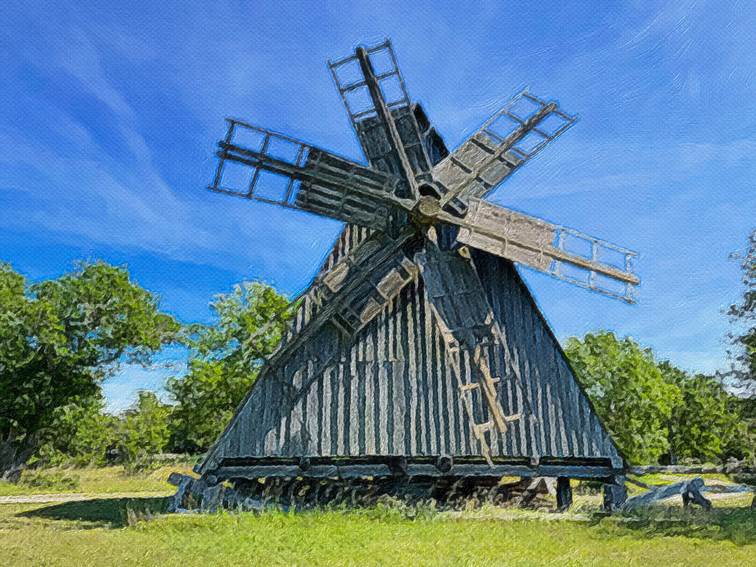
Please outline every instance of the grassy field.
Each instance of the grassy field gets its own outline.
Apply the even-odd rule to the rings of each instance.
[[[75,469],[58,468],[48,469],[38,474],[32,474],[30,481],[33,482],[36,477],[59,479],[69,479],[73,482],[55,482],[51,484],[42,483],[38,486],[30,485],[29,481],[14,484],[0,481],[0,497],[33,494],[68,493],[101,494],[140,493],[169,494],[176,491],[166,480],[171,471],[176,471],[188,474],[192,468],[190,464],[163,466],[147,472],[135,474],[127,474],[121,466]]]
[[[100,495],[80,502],[0,504],[0,551],[3,565],[483,565],[737,565],[756,565],[756,513],[749,509],[750,495],[715,500],[715,511],[683,510],[676,503],[638,515],[605,517],[595,513],[596,497],[581,497],[576,500],[576,512],[569,514],[486,508],[465,512],[437,512],[422,509],[418,512],[385,507],[359,511],[337,511],[288,514],[273,511],[262,514],[161,515],[165,502],[166,487],[157,471],[131,480],[114,468],[81,472],[81,490],[95,488]],[[143,493],[139,497],[125,498],[107,496],[127,492]]]

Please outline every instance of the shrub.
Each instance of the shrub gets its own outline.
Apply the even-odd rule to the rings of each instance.
[[[160,402],[154,392],[140,391],[137,402],[128,410],[124,414],[119,424],[118,431],[118,442],[119,456],[126,470],[132,472],[149,467],[154,461],[155,456],[161,452],[167,444],[169,439],[169,430],[168,423],[170,412],[170,407]]]

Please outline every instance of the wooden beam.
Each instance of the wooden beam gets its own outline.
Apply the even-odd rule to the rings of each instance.
[[[541,476],[563,478],[600,479],[613,478],[617,471],[605,466],[575,465],[542,465],[531,467],[527,465],[497,464],[490,466],[485,463],[451,463],[447,471],[440,470],[435,461],[425,463],[411,462],[402,467],[403,476],[423,478],[445,478],[496,479],[506,476],[535,477]],[[398,476],[397,468],[388,463],[318,464],[313,463],[304,469],[296,464],[265,464],[230,466],[222,466],[211,472],[221,480],[236,478],[297,477],[322,478],[386,478]]]
[[[392,114],[387,107],[378,81],[371,63],[366,48],[358,47],[355,53],[360,65],[370,95],[377,113],[386,130],[386,136],[389,144],[398,161],[398,165],[401,169],[401,175],[410,189],[412,196],[416,198],[418,194],[413,172]]]
[[[565,477],[558,477],[557,480],[556,494],[557,502],[557,510],[561,512],[568,510],[572,504],[573,500],[573,496],[569,478]]]
[[[604,492],[603,497],[603,506],[604,510],[610,513],[620,510],[625,503],[627,496],[627,490],[625,486],[625,481],[624,476],[619,475],[610,478],[609,481],[604,484],[603,488]]]

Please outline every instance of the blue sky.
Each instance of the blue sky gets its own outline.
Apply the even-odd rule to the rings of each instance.
[[[5,1],[0,9],[0,256],[32,280],[54,277],[70,269],[74,260],[99,258],[128,266],[138,283],[161,295],[163,307],[186,321],[207,321],[209,298],[244,279],[263,279],[293,295],[307,285],[341,227],[338,222],[208,193],[215,141],[223,134],[225,115],[242,117],[359,159],[360,151],[325,65],[326,59],[348,54],[356,44],[391,38],[412,97],[422,103],[449,146],[454,147],[523,85],[582,117],[577,125],[492,194],[492,200],[641,251],[638,269],[643,280],[638,306],[628,306],[527,271],[523,273],[560,339],[604,327],[632,336],[687,370],[710,372],[725,367],[727,319],[722,311],[739,293],[738,267],[727,255],[742,247],[756,216],[756,95],[756,2],[499,2],[461,8],[454,3],[384,3],[210,2],[48,3]],[[154,370],[128,368],[105,384],[111,410],[128,405],[139,387],[158,388],[165,376],[181,371],[181,352],[170,352]]]

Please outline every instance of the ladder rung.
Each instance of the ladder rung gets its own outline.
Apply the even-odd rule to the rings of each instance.
[[[480,424],[474,424],[474,428],[478,433],[490,431],[493,429],[494,423],[491,421],[490,421]]]
[[[470,142],[479,148],[488,153],[492,155],[496,153],[496,148],[490,146],[476,136],[473,136],[470,140]]]
[[[361,87],[366,86],[366,82],[363,80],[359,80],[344,86],[339,89],[341,93],[346,93],[357,89]]]
[[[353,82],[343,86],[339,85],[339,89],[342,94],[353,91],[360,88],[368,86],[364,79],[361,79]],[[394,75],[398,75],[398,71],[390,71],[376,76],[376,80],[380,81],[390,77]]]
[[[377,114],[376,110],[373,108],[365,110],[352,114],[351,116],[353,120],[355,120],[364,116],[367,116],[373,114]]]
[[[399,75],[399,73],[397,69],[393,69],[393,70],[385,72],[376,76],[376,80],[380,81],[390,77],[394,75]]]
[[[523,124],[525,123],[525,120],[511,112],[507,110],[502,113],[512,120],[522,125]]]
[[[391,50],[391,42],[387,39],[382,43],[366,49],[366,52],[369,54],[384,50]]]
[[[480,384],[476,383],[469,383],[459,386],[459,387],[462,392],[465,393],[472,390],[480,388]]]
[[[528,99],[542,106],[545,106],[549,103],[547,103],[541,99],[527,92],[523,92],[522,95],[523,97]]]
[[[516,413],[518,414],[513,414],[509,416],[505,416],[504,419],[507,423],[510,423],[518,420],[522,418],[522,413]]]
[[[398,106],[405,105],[409,106],[409,100],[405,97],[401,99],[387,104],[387,108],[393,108]]]
[[[451,162],[456,165],[462,169],[468,174],[473,172],[473,169],[463,162],[454,156],[454,154],[451,154],[450,157]]]
[[[349,62],[358,60],[355,55],[350,55],[345,57],[344,57],[335,61],[329,61],[329,65],[332,69],[343,65]]]

